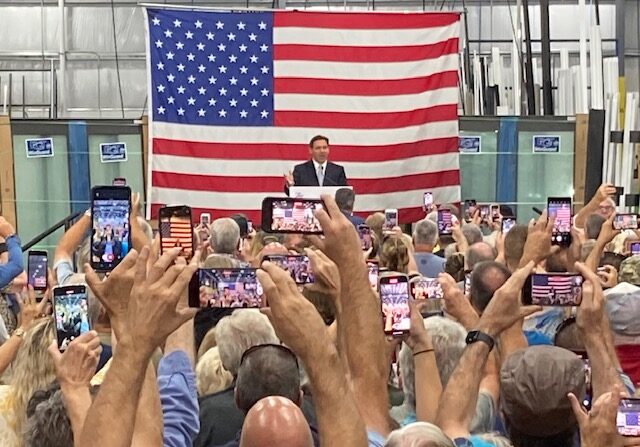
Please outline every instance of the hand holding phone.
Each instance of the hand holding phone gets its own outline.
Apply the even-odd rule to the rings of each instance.
[[[100,186],[92,188],[92,202],[91,207],[93,228],[92,228],[91,251],[91,266],[97,271],[109,271],[116,267],[128,252],[131,246],[131,236],[129,226],[131,207],[131,191],[129,187],[123,186]]]
[[[506,216],[502,218],[501,229],[501,230],[503,234],[507,234],[510,230],[512,228],[516,225],[516,218],[512,216]]]
[[[54,316],[56,324],[56,331],[59,350],[64,351],[71,341],[90,330],[88,315],[88,299],[85,285],[72,285],[65,286],[55,287],[53,291]]]
[[[405,275],[388,275],[380,278],[379,281],[381,305],[383,316],[384,330],[386,334],[396,336],[404,335],[409,332],[410,326],[409,292],[408,287],[408,277]]]
[[[583,278],[580,274],[572,273],[534,273],[529,276],[526,281],[523,288],[522,297],[523,303],[527,305],[554,306],[580,306],[582,299],[582,290]]]
[[[547,203],[548,216],[555,217],[554,226],[552,234],[552,244],[561,246],[562,247],[569,247],[572,241],[571,232],[571,221],[572,215],[571,198],[559,198],[549,197]]]
[[[159,211],[159,220],[158,224],[162,254],[171,249],[176,247],[180,247],[181,251],[179,256],[184,257],[188,262],[193,256],[194,251],[193,246],[193,233],[191,212],[191,208],[187,206],[174,206],[170,207],[162,207]]]

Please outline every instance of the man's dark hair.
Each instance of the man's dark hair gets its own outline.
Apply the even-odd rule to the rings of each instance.
[[[484,242],[478,242],[471,245],[467,251],[465,257],[468,269],[473,270],[476,265],[482,262],[489,261],[494,261],[497,255],[495,249],[488,244]]]
[[[53,383],[46,388],[35,392],[28,402],[26,414],[27,418],[25,423],[23,440],[25,447],[46,447],[73,446],[73,434],[70,421],[63,399],[62,393],[57,383]]]
[[[321,135],[316,135],[311,139],[309,143],[309,147],[312,148],[315,142],[321,140],[325,140],[328,146],[329,144],[329,138],[325,136]]]
[[[355,194],[353,190],[349,188],[341,188],[336,191],[335,196],[335,200],[338,207],[341,211],[348,212],[352,212],[354,207],[355,198]]]
[[[521,433],[508,422],[508,415],[505,419],[505,423],[509,437],[514,447],[573,447],[574,444],[575,430],[571,430],[551,436],[545,437],[535,437]]]
[[[486,309],[496,290],[504,284],[511,274],[507,267],[500,263],[493,261],[485,261],[476,265],[471,275],[470,286],[470,291],[471,301],[474,307],[481,313]]]
[[[606,265],[611,265],[619,272],[622,263],[627,257],[619,253],[611,252],[607,251],[602,254],[599,264],[600,268]]]
[[[528,227],[525,225],[516,225],[506,234],[504,242],[505,250],[505,259],[509,268],[517,267],[524,251],[524,247],[528,233]]]
[[[587,216],[584,226],[585,230],[585,234],[587,239],[597,239],[601,230],[602,226],[606,220],[604,217],[599,214],[595,213]]]
[[[239,408],[246,414],[257,401],[269,396],[280,396],[285,397],[296,403],[300,403],[300,379],[299,372],[295,357],[283,349],[273,346],[264,346],[248,354],[243,360],[239,368],[235,387],[236,395],[236,402]]]

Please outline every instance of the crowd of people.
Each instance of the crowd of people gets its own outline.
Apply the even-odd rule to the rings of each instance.
[[[353,215],[353,192],[323,197],[325,208],[313,211],[323,236],[250,230],[246,217],[232,214],[194,227],[196,252],[188,264],[177,248],[160,252],[160,242],[142,215],[139,196],[135,195],[128,225],[132,246],[125,258],[106,276],[90,268],[91,213],[81,216],[56,244],[47,290],[41,297],[27,286],[20,240],[13,227],[0,216],[0,374],[0,443],[3,447],[248,446],[503,447],[569,447],[640,446],[639,404],[632,400],[640,383],[640,256],[626,253],[629,241],[640,240],[639,232],[615,230],[615,187],[603,184],[592,199],[573,216],[571,247],[552,245],[555,217],[544,211],[538,220],[519,223],[503,234],[500,220],[476,211],[466,216],[453,204],[438,204],[406,234],[398,227],[387,229],[383,210],[366,218],[373,244],[364,251],[357,230],[363,220]],[[51,316],[53,286],[86,284],[90,330],[69,341],[64,352],[59,350],[55,331],[66,327]],[[532,273],[580,277],[581,301],[579,306],[523,305],[523,290]],[[265,256],[307,255],[316,281],[303,285]],[[244,270],[254,272],[258,283],[220,277],[197,277],[199,272]],[[438,212],[451,213],[451,235],[438,234]],[[189,291],[194,274],[198,279],[196,307],[189,307]],[[242,307],[241,290],[255,298],[259,283],[262,299]],[[441,301],[441,312],[431,312],[426,303]]]

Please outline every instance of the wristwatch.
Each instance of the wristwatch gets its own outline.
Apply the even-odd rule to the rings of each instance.
[[[486,343],[489,347],[490,352],[492,350],[495,344],[495,340],[489,335],[480,331],[476,330],[468,333],[465,341],[467,345],[469,345],[479,341]]]
[[[12,335],[14,335],[20,338],[21,338],[24,336],[25,332],[24,328],[20,327],[18,327],[13,333]]]

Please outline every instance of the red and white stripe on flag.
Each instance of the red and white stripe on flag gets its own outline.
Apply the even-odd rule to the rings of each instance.
[[[151,119],[150,203],[153,216],[162,204],[183,203],[194,208],[194,219],[202,212],[211,212],[213,217],[240,212],[259,222],[261,202],[264,196],[283,195],[284,174],[309,157],[307,143],[313,135],[322,134],[330,138],[330,160],[344,166],[349,183],[356,192],[356,212],[363,214],[397,207],[401,223],[423,218],[422,197],[423,191],[433,191],[437,204],[460,201],[458,150],[458,81],[459,13],[343,13],[284,11],[273,13],[273,126],[263,127],[182,124]]]

